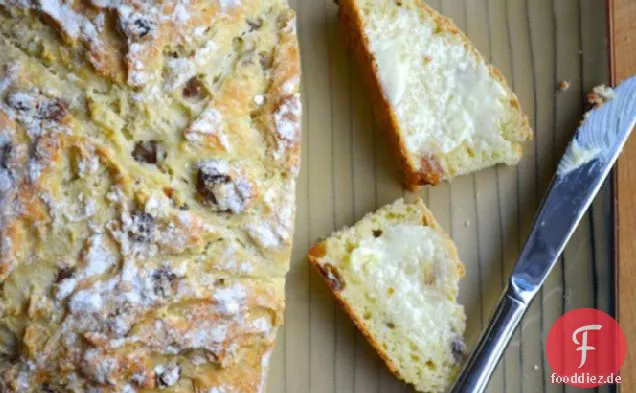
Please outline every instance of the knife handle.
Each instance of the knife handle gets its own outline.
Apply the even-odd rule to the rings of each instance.
[[[507,289],[497,305],[488,327],[481,337],[479,342],[473,350],[465,365],[464,370],[449,393],[482,393],[486,390],[488,383],[510,340],[514,331],[520,322],[527,309],[528,305],[514,297]]]

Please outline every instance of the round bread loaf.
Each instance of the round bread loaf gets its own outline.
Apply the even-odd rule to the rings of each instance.
[[[135,392],[261,393],[268,359],[284,309],[284,280],[289,264],[294,212],[294,192],[299,163],[301,101],[299,95],[300,69],[294,13],[284,0],[0,0],[0,391],[28,393]]]

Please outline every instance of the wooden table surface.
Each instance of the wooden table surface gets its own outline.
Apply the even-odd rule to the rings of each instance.
[[[636,140],[632,137],[628,143],[618,165],[617,176],[618,266],[619,298],[619,320],[627,338],[627,360],[622,370],[624,382],[621,388],[621,392],[636,392],[636,291],[631,280],[636,274]],[[636,13],[636,0],[610,0],[610,25],[612,41],[612,80],[615,84],[636,73]]]

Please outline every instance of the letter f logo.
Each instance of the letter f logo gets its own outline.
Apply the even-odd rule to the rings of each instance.
[[[581,357],[581,362],[578,368],[582,368],[586,362],[586,356],[588,350],[594,350],[597,348],[587,345],[588,339],[588,330],[601,330],[602,325],[585,325],[575,330],[572,336],[572,339],[575,344],[580,345],[576,350],[582,352]],[[582,332],[582,342],[579,342],[577,335]]]

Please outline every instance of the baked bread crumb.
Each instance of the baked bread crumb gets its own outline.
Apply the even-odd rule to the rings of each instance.
[[[262,393],[277,330],[283,324],[285,275],[289,267],[295,207],[295,184],[300,158],[300,64],[296,34],[296,16],[285,0],[91,0],[1,0],[0,7],[0,391],[4,393]]]
[[[559,91],[564,92],[570,89],[570,83],[567,81],[566,80],[562,80],[561,82],[560,80],[558,87]]]
[[[592,92],[588,93],[587,98],[588,103],[593,107],[600,107],[606,102],[614,98],[615,97],[615,93],[612,88],[604,85],[600,85],[593,88]]]
[[[410,203],[400,199],[367,215],[352,227],[341,230],[313,247],[309,254],[309,261],[318,271],[361,331],[375,348],[395,375],[413,386],[420,392],[443,392],[456,375],[467,351],[463,338],[465,327],[464,307],[457,303],[459,281],[465,274],[452,240],[445,234],[421,200]]]
[[[356,57],[366,83],[369,87],[376,117],[381,127],[387,131],[400,158],[407,187],[432,184],[500,163],[516,164],[522,156],[522,143],[532,137],[532,131],[516,97],[508,87],[500,72],[487,64],[468,39],[449,19],[442,16],[419,0],[339,0],[339,17],[347,40]]]

